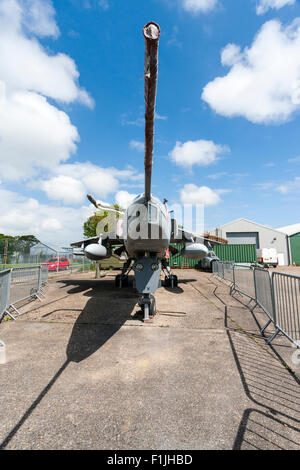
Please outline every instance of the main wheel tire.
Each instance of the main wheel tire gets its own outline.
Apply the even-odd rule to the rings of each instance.
[[[115,287],[120,288],[122,287],[122,281],[121,276],[119,273],[115,278]]]
[[[115,287],[121,288],[126,287],[128,287],[128,277],[127,275],[119,274],[115,277]]]
[[[172,287],[172,283],[174,288],[177,287],[178,287],[178,279],[176,275],[171,275],[170,278],[170,284]]]

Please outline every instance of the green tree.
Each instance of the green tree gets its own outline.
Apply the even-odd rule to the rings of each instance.
[[[109,231],[109,226],[112,227],[114,226],[114,221],[120,217],[119,213],[102,210],[96,210],[93,216],[90,216],[84,224],[83,229],[83,235],[86,237],[94,237],[97,235],[96,230],[98,223],[105,218],[109,219],[107,223],[104,227],[104,231],[105,233]],[[116,210],[120,210],[119,205],[115,204],[110,206]]]
[[[108,221],[104,227],[104,232],[107,233],[109,229],[109,225],[111,227],[116,218],[120,218],[120,214],[118,213],[102,210],[96,210],[94,215],[89,217],[83,226],[83,233],[84,237],[94,237],[98,235],[96,231],[98,223],[102,221],[104,218],[108,218]],[[101,277],[100,270],[100,261],[97,261],[95,268],[95,278],[98,279]],[[117,204],[110,206],[115,209],[120,210],[119,206]]]
[[[90,216],[84,224],[83,229],[83,233],[84,237],[94,237],[97,235],[96,230],[98,223],[104,219],[106,216],[107,218],[108,212],[104,210],[102,216],[97,213],[96,213],[92,216]],[[104,229],[105,233],[106,232],[108,231]],[[107,228],[106,225],[105,228]]]
[[[28,235],[12,236],[0,234],[0,254],[3,261],[4,256],[5,246],[5,240],[8,239],[7,252],[7,264],[9,264],[12,256],[16,253],[29,254],[30,252],[30,248],[40,241],[33,235]]]

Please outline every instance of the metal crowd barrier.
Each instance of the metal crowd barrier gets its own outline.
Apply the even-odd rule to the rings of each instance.
[[[11,275],[11,270],[3,270],[5,271],[0,271],[0,321],[1,321],[7,310],[9,306],[10,281]]]
[[[297,346],[299,347],[300,333],[300,277],[274,272],[272,275],[273,284],[274,302],[276,313],[275,324],[276,330],[270,341],[272,341],[280,331],[291,341]]]
[[[11,270],[0,271],[0,322],[3,318],[5,314],[9,315],[12,319],[16,319],[8,309],[12,309],[19,315],[21,315],[16,305],[20,302],[30,298],[36,298],[41,300],[40,296],[44,296],[43,289],[48,281],[48,267],[41,265],[42,266],[37,266],[17,268],[9,269]]]
[[[36,298],[41,300],[41,296],[44,296],[44,287],[48,282],[49,274],[55,274],[62,273],[62,271],[48,271],[48,265],[43,264],[38,266],[34,266],[18,267],[7,270],[0,271],[0,323],[5,315],[9,315],[13,319],[15,319],[14,315],[10,312],[13,310],[19,317],[21,314],[17,308],[18,303],[30,299]],[[92,266],[91,262],[86,264],[70,265],[68,272],[81,271],[85,272],[90,270]]]
[[[261,329],[262,335],[269,324],[273,323],[275,328],[275,333],[268,339],[267,344],[271,343],[280,332],[286,336],[296,347],[300,348],[300,277],[290,275],[277,272],[270,273],[268,270],[256,267],[225,262],[217,261],[213,263],[213,274],[231,283],[230,293],[238,292],[248,297],[256,303],[251,309],[252,312],[257,306],[261,307],[268,317],[268,323]]]
[[[253,267],[246,265],[233,265],[233,290],[241,293],[252,299],[255,299],[255,287],[253,273]]]
[[[253,270],[254,281],[255,291],[255,296],[256,304],[260,306],[267,315],[269,319],[267,323],[261,331],[262,335],[267,327],[272,321],[275,325],[276,319],[274,305],[273,291],[272,278],[269,271],[264,269],[255,267]],[[252,310],[254,311],[255,305]]]

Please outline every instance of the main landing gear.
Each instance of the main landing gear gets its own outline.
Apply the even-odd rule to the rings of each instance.
[[[124,264],[122,269],[122,273],[117,275],[115,278],[115,287],[119,288],[128,287],[128,275],[131,269],[130,265],[131,265],[132,260],[130,257]]]
[[[166,259],[163,259],[162,262],[162,269],[165,274],[164,286],[167,287],[174,288],[178,287],[178,279],[176,275],[172,274],[171,268],[170,267]]]

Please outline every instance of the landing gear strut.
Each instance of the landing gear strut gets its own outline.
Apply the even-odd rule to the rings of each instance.
[[[128,275],[122,274],[118,274],[115,279],[115,287],[119,288],[128,287]]]
[[[170,267],[166,259],[163,259],[162,262],[162,268],[165,274],[164,286],[166,287],[175,288],[178,286],[178,279],[176,275],[172,274],[172,272]]]
[[[117,275],[115,279],[115,286],[118,288],[128,287],[128,275],[131,269],[130,267],[132,259],[131,261],[130,257],[124,264],[122,269],[122,273]]]
[[[156,305],[154,296],[150,294],[143,294],[143,296],[139,299],[138,303],[142,310],[144,314],[144,320],[143,318],[144,323],[151,323],[153,320],[154,315],[156,314]]]

